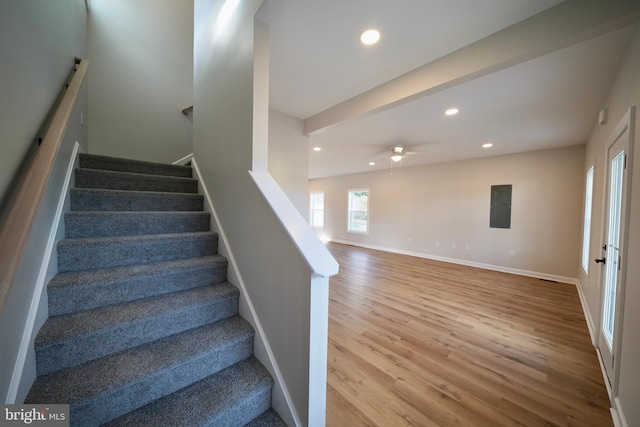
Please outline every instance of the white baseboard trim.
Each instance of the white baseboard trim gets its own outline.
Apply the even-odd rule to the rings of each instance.
[[[614,423],[614,427],[629,427],[629,425],[624,414],[618,396],[614,400],[614,404],[611,410],[612,418]]]
[[[409,251],[386,247],[341,240],[336,239],[332,239],[333,242],[377,250],[422,258],[479,268],[524,276],[553,281],[578,285],[579,283],[578,279],[525,270],[517,269],[501,266],[445,257],[418,252]]]
[[[603,374],[603,379],[607,392],[608,398],[609,396],[609,401],[612,402],[613,401],[612,396],[612,391],[610,383],[609,383],[604,363],[601,353],[597,347],[596,348],[596,353],[597,357],[601,370],[602,376]]]
[[[293,403],[293,401],[274,354],[270,346],[265,332],[258,317],[251,299],[248,293],[242,276],[237,267],[237,263],[233,253],[230,247],[225,233],[220,224],[219,218],[215,210],[213,203],[206,186],[202,180],[196,159],[191,157],[192,165],[197,177],[201,191],[205,198],[205,202],[212,216],[215,228],[218,232],[223,247],[228,260],[228,268],[232,270],[232,274],[228,274],[234,277],[238,283],[233,283],[239,286],[241,294],[247,305],[252,319],[247,319],[254,325],[257,335],[255,342],[255,346],[262,346],[260,353],[267,355],[270,366],[270,371],[275,377],[274,393],[280,391],[281,395],[281,399],[273,399],[274,407],[288,424],[294,423],[298,427],[303,425]],[[282,413],[282,408],[275,407],[275,402],[285,400],[289,417]]]
[[[608,382],[606,370],[600,352],[596,349],[597,356],[601,369],[609,400],[612,404],[610,410],[614,426],[615,427],[629,427],[629,423],[627,421],[623,411],[619,397],[612,398],[612,389]]]
[[[31,344],[31,337],[33,336],[35,323],[39,305],[45,285],[46,276],[52,254],[56,241],[57,230],[62,217],[66,198],[69,191],[69,187],[80,145],[76,140],[67,168],[62,189],[59,196],[58,203],[52,223],[43,258],[41,262],[34,293],[32,297],[25,327],[23,333],[17,358],[15,363],[9,388],[7,395],[7,403],[14,404],[18,393],[29,348]]]
[[[185,165],[190,161],[191,161],[193,157],[193,153],[192,153],[180,159],[173,162],[172,164],[175,165]]]
[[[599,350],[597,346],[597,329],[589,310],[586,299],[582,289],[582,285],[578,283],[577,288],[581,304],[586,321],[592,344],[596,353],[604,382],[610,402],[613,402],[610,412],[614,423],[614,427],[629,427],[625,419],[619,404],[618,398],[612,399],[612,390],[609,384],[605,367]]]
[[[582,289],[582,285],[579,283],[575,286],[577,286],[578,293],[583,311],[586,321],[591,340],[593,346],[596,347],[597,339],[595,324],[588,308],[587,301]]]

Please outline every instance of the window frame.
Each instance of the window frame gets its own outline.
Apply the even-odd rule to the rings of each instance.
[[[367,235],[369,234],[370,224],[370,196],[371,196],[369,188],[356,188],[354,189],[349,189],[347,193],[347,232],[351,233]],[[365,231],[359,228],[353,227],[352,218],[352,212],[355,212],[352,208],[352,195],[363,192],[367,192],[366,210],[362,211],[355,211],[358,212],[366,212],[365,227]]]
[[[595,165],[592,165],[587,171],[585,178],[585,197],[584,206],[582,246],[581,261],[581,265],[584,272],[588,275],[589,258],[592,214],[593,204],[594,178],[595,170]]]
[[[311,191],[309,194],[309,223],[312,228],[319,229],[324,229],[326,209],[325,211],[325,191]],[[321,210],[314,207],[314,195],[322,195],[322,207],[321,211],[322,213],[321,218],[322,220],[320,225],[316,224],[314,220],[315,216],[314,215],[315,212]]]

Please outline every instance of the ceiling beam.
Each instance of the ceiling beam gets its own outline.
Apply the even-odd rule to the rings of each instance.
[[[364,117],[501,70],[635,23],[640,21],[640,3],[636,0],[568,0],[558,5],[464,47],[436,60],[316,114],[304,120],[304,131],[306,135],[317,133],[345,122]]]

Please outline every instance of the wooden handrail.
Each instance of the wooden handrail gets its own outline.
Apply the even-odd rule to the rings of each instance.
[[[54,115],[42,142],[29,168],[15,200],[9,211],[0,233],[0,311],[4,307],[10,291],[41,200],[68,125],[70,116],[82,85],[88,67],[89,61],[85,59],[76,59],[75,72],[59,105]]]
[[[182,111],[182,113],[186,115],[192,112],[193,112],[193,106],[191,106],[184,108]]]

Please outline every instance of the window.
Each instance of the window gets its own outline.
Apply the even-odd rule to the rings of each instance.
[[[586,191],[585,195],[584,218],[583,238],[582,257],[582,266],[585,272],[588,273],[589,255],[590,236],[591,218],[592,204],[593,182],[594,168],[593,166],[587,171],[586,178]]]
[[[359,189],[357,190],[349,190],[348,197],[348,226],[347,228],[349,232],[364,233],[368,233],[368,205],[369,189]]]
[[[324,192],[310,192],[310,226],[317,228],[324,228]]]

